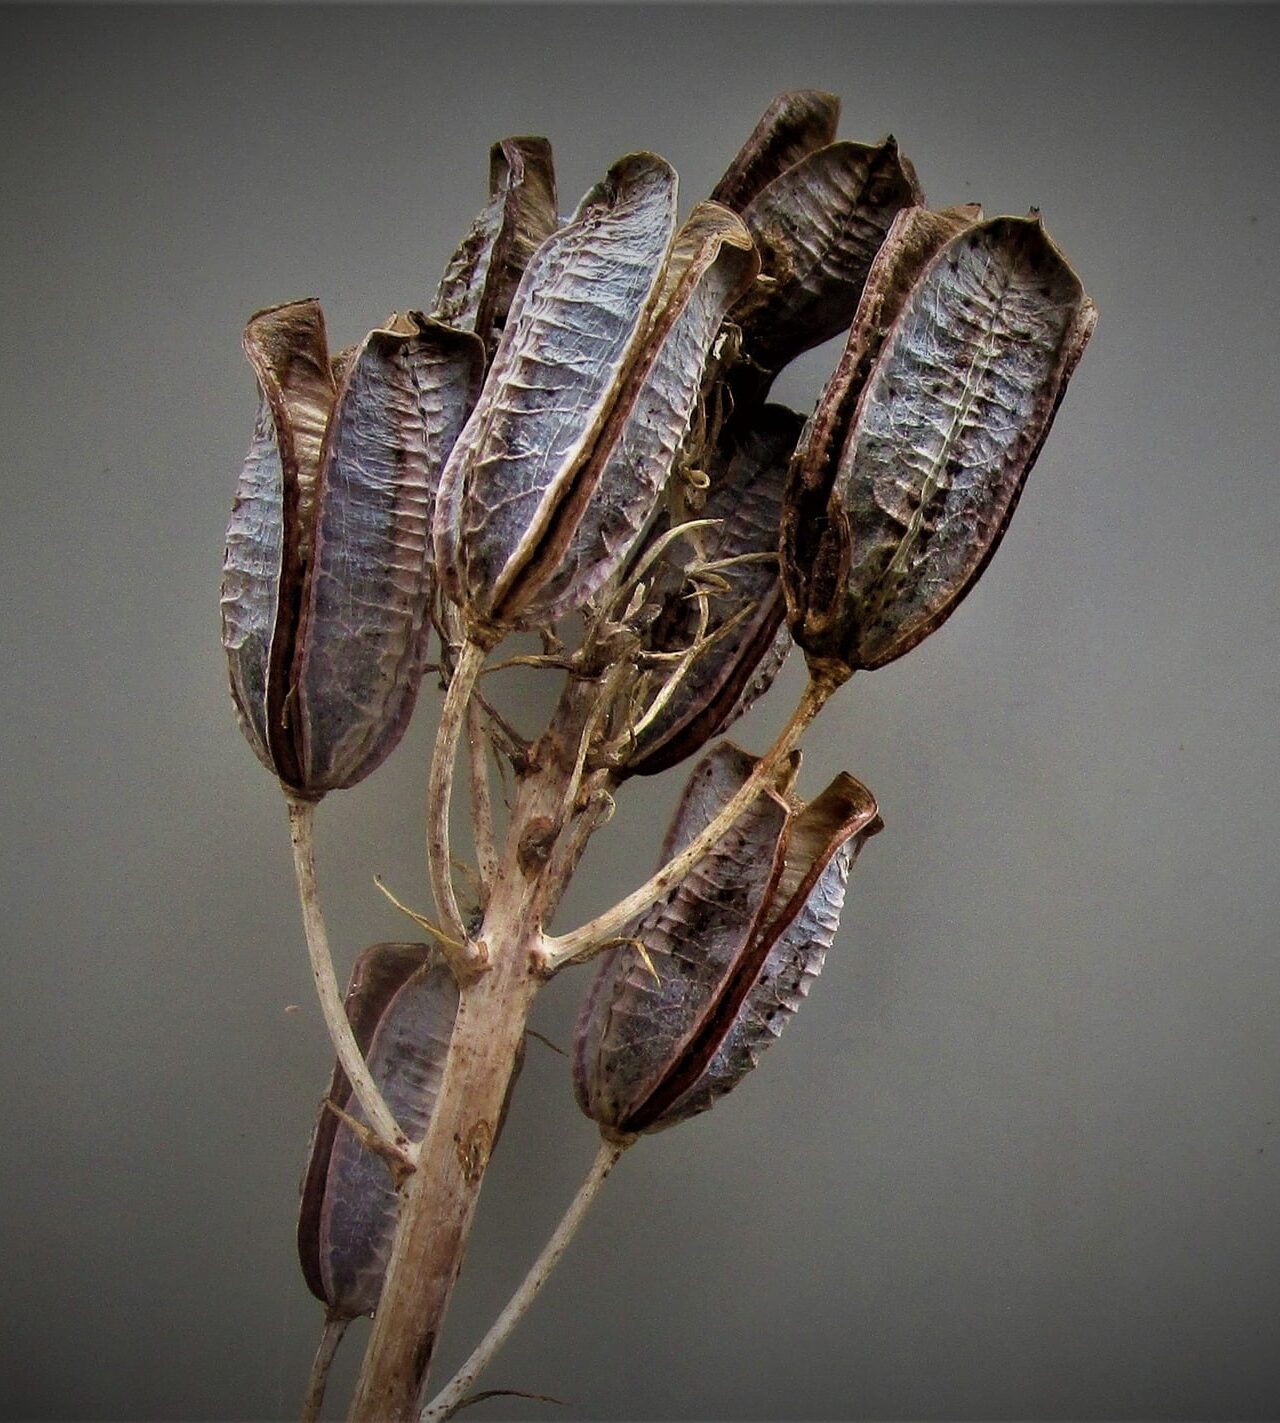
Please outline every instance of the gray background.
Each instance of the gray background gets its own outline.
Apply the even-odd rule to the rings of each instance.
[[[982,198],[994,213],[1038,205],[1101,308],[1101,321],[1005,543],[979,588],[945,629],[899,664],[854,681],[810,736],[804,788],[848,767],[877,790],[888,826],[858,866],[839,942],[805,1012],[754,1077],[708,1117],[643,1144],[622,1164],[566,1262],[486,1381],[566,1398],[569,1417],[640,1418],[1275,1416],[1280,1409],[1280,1059],[1277,1049],[1278,623],[1275,9],[521,8],[2,11],[3,439],[4,855],[3,1411],[39,1418],[276,1418],[294,1413],[319,1319],[292,1255],[296,1181],[329,1057],[308,985],[279,798],[232,723],[215,611],[223,529],[255,402],[237,340],[252,308],[313,292],[323,297],[336,344],[354,340],[392,308],[423,305],[484,191],[488,141],[514,131],[552,137],[566,209],[621,151],[656,148],[681,170],[685,207],[704,192],[776,90],[814,84],[843,94],[847,137],[898,136],[936,203]],[[442,1365],[455,1364],[516,1281],[592,1156],[562,1060],[534,1041],[450,1321]],[[427,695],[403,750],[361,789],[330,799],[320,817],[323,886],[341,955],[405,928],[371,888],[373,871],[422,902],[420,802],[436,700]],[[629,787],[565,908],[565,925],[606,904],[650,865],[679,777]],[[564,1043],[586,975],[561,978],[538,1005],[536,1026]],[[795,667],[737,734],[760,750],[802,683]],[[786,379],[784,395],[807,405],[835,353],[827,348]],[[472,1417],[560,1418],[554,1406],[507,1398]]]

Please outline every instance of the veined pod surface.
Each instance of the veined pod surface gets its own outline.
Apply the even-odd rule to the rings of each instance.
[[[712,199],[740,212],[763,188],[809,154],[832,143],[836,136],[841,106],[838,96],[819,90],[786,91],[773,100],[711,194]]]
[[[818,406],[789,479],[783,526],[783,575],[792,632],[813,665],[822,663],[836,676],[885,664],[906,653],[948,617],[982,572],[1003,534],[1096,320],[1096,309],[1037,216],[977,221],[971,209],[904,216],[872,274],[843,358]]]
[[[477,394],[484,364],[480,340],[415,313],[389,323],[331,364],[320,306],[310,299],[259,312],[247,326],[243,345],[259,382],[262,402],[229,523],[222,586],[222,625],[233,699],[246,735],[260,759],[297,798],[311,799],[364,778],[390,753],[406,726],[420,682],[430,580],[428,534],[439,472]]]
[[[423,944],[383,943],[366,950],[355,964],[345,1006],[355,1037],[391,1111],[411,1141],[424,1137],[437,1099],[458,1006],[457,982],[434,950]],[[298,1232],[299,1257],[309,1289],[336,1312],[352,1317],[375,1309],[396,1225],[398,1197],[385,1162],[364,1147],[353,1131],[325,1106],[321,1109],[303,1182]],[[341,1067],[336,1067],[327,1098],[359,1121],[365,1120]]]
[[[660,1131],[708,1108],[746,1074],[796,1010],[836,933],[850,866],[864,840],[882,828],[873,796],[851,777],[841,776],[807,807],[782,787],[761,796],[673,891],[638,922],[633,934],[654,967],[656,983],[636,946],[615,948],[601,966],[579,1016],[573,1078],[580,1107],[609,1132],[624,1133]],[[690,842],[749,776],[755,759],[725,742],[695,766],[662,853],[664,860]]]
[[[669,476],[699,396],[704,367],[728,309],[753,280],[759,266],[752,240],[739,218],[717,203],[700,203],[676,235],[651,327],[618,395],[606,423],[536,555],[512,589],[508,602],[521,619],[553,620],[579,607],[611,577],[639,537]]]
[[[479,334],[491,358],[504,328],[516,288],[535,250],[558,226],[556,185],[551,145],[542,137],[512,137],[493,144],[490,156],[490,198],[450,260],[436,294],[433,315],[446,324]]]
[[[757,192],[741,213],[761,254],[761,279],[731,315],[742,329],[743,350],[752,362],[774,374],[795,357],[846,329],[854,314],[871,264],[898,211],[924,201],[914,170],[891,137],[875,147],[841,140],[807,155]]]
[[[473,637],[490,642],[501,632],[501,609],[522,571],[537,555],[603,425],[646,334],[675,230],[675,171],[656,155],[634,154],[615,162],[605,179],[587,194],[570,222],[547,239],[536,252],[519,285],[484,390],[444,469],[434,525],[437,560],[446,594],[463,609]]]
[[[766,405],[725,441],[709,474],[710,484],[700,517],[719,521],[700,535],[695,565],[740,560],[714,572],[719,585],[708,597],[704,643],[677,675],[672,692],[652,719],[641,724],[625,774],[656,774],[692,754],[722,732],[766,690],[781,667],[791,643],[783,620],[783,601],[777,553],[785,476],[804,420],[781,405]],[[689,597],[686,569],[670,555],[656,588],[661,611],[646,631],[645,651],[670,654],[692,646],[699,633],[698,603]]]

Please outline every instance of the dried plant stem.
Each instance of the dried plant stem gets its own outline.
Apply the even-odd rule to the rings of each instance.
[[[488,972],[463,987],[449,1055],[436,1106],[419,1154],[419,1167],[403,1189],[396,1236],[350,1416],[357,1423],[413,1419],[455,1282],[536,986],[527,955],[511,943],[494,945],[501,951]]]
[[[590,957],[600,946],[616,938],[623,928],[652,905],[716,844],[754,799],[770,785],[780,767],[839,684],[827,676],[812,676],[802,699],[768,751],[760,758],[748,779],[722,809],[682,852],[674,857],[640,887],[599,916],[567,934],[548,939],[545,951],[548,971],[555,971],[567,964]]]
[[[486,745],[482,721],[482,709],[472,699],[467,706],[467,729],[472,817],[477,861],[481,878],[481,905],[487,902],[497,871],[497,856],[492,803],[486,758]]]
[[[547,1280],[571,1241],[599,1190],[630,1142],[602,1140],[594,1161],[565,1213],[522,1282],[470,1357],[421,1415],[421,1423],[442,1423],[464,1403],[468,1390],[504,1344]]]
[[[349,1316],[328,1312],[313,1362],[301,1415],[301,1423],[315,1423],[319,1418],[330,1369],[338,1348],[350,1322]]]
[[[467,945],[468,938],[453,887],[450,847],[449,815],[458,742],[465,722],[470,695],[484,658],[484,648],[468,640],[463,644],[443,704],[430,772],[427,811],[427,853],[429,874],[439,917],[445,930],[461,944]],[[464,978],[469,965],[464,961],[478,954],[451,955],[451,960],[461,957],[464,962],[454,964],[455,970],[462,969]]]
[[[403,1152],[409,1145],[372,1077],[350,1026],[338,987],[316,885],[313,824],[314,804],[290,800],[288,806],[293,857],[305,932],[315,986],[325,1022],[339,1061],[372,1129],[389,1146]]]
[[[564,883],[550,883],[552,845],[564,823],[566,789],[578,766],[578,749],[585,719],[591,714],[595,689],[587,686],[567,695],[530,761],[530,769],[521,782],[479,937],[488,946],[486,970],[460,980],[460,1001],[443,1078],[415,1171],[403,1188],[397,1228],[370,1339],[350,1415],[354,1423],[405,1423],[417,1417],[422,1391],[453,1288],[535,994],[544,980],[542,923],[555,909]]]

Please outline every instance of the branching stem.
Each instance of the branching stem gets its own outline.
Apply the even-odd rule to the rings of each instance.
[[[779,768],[839,684],[830,678],[814,676],[810,681],[800,702],[772,746],[758,762],[742,787],[682,852],[671,859],[644,884],[602,914],[574,931],[546,940],[545,967],[548,972],[592,956],[600,944],[617,936],[626,926],[658,900],[730,829],[750,803],[771,784]]]
[[[522,1282],[470,1357],[421,1415],[421,1423],[443,1423],[465,1402],[468,1390],[501,1348],[538,1294],[568,1246],[600,1188],[631,1141],[602,1141],[592,1165],[565,1213]]]

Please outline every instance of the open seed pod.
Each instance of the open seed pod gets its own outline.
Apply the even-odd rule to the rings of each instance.
[[[979,576],[1000,540],[1095,322],[1097,310],[1037,216],[981,220],[977,209],[965,208],[938,213],[913,210],[900,216],[874,265],[845,352],[812,417],[789,477],[782,529],[783,576],[791,630],[812,664],[837,677],[886,664],[910,650],[950,615]]]
[[[809,154],[832,143],[835,139],[841,106],[837,96],[816,89],[783,92],[773,100],[711,194],[712,199],[739,212],[767,185]]]
[[[639,153],[616,162],[604,182],[587,195],[571,222],[548,239],[535,255],[519,288],[483,394],[445,469],[435,528],[437,558],[449,597],[463,609],[471,637],[489,645],[510,628],[551,621],[580,607],[615,571],[641,532],[658,496],[696,403],[706,359],[727,310],[754,278],[757,257],[741,220],[719,204],[701,203],[673,241],[675,174],[661,158]]]
[[[247,325],[243,345],[259,382],[261,406],[229,523],[222,586],[222,625],[233,698],[244,731],[257,755],[295,797],[310,800],[363,779],[391,752],[409,720],[420,681],[430,582],[428,533],[439,473],[478,393],[485,353],[478,338],[413,313],[373,332],[338,363],[331,363],[320,304],[310,299],[259,312]]]
[[[924,201],[914,170],[891,137],[875,147],[841,140],[807,153],[750,197],[740,211],[761,256],[761,278],[733,311],[732,320],[740,326],[743,356],[770,378],[796,356],[847,329],[857,306],[871,263],[899,210]]]
[[[785,475],[803,423],[801,416],[779,405],[765,405],[745,427],[736,425],[717,453],[700,517],[720,522],[697,534],[697,550],[684,549],[686,562],[675,559],[682,543],[672,543],[655,587],[661,611],[645,631],[644,652],[668,655],[699,646],[686,661],[652,676],[654,714],[640,723],[633,749],[622,770],[626,775],[658,773],[697,751],[722,732],[768,688],[790,649],[790,638],[783,624],[783,598],[776,554]],[[690,596],[690,557],[695,578],[697,566],[737,559],[750,560],[714,570],[713,591],[706,597],[706,627],[701,627],[699,602]]]
[[[631,938],[604,958],[580,1014],[575,1045],[574,1084],[579,1106],[608,1132],[622,1134],[662,1130],[706,1109],[740,1081],[797,1009],[836,934],[849,869],[864,840],[881,828],[874,798],[857,780],[841,775],[807,807],[783,788],[762,795],[681,882],[636,924]],[[664,860],[687,845],[749,777],[755,759],[724,742],[694,767],[662,852]]]
[[[346,999],[347,1016],[370,1070],[396,1120],[412,1142],[424,1137],[437,1098],[459,1003],[455,979],[434,950],[423,944],[381,943],[365,951],[356,961]],[[396,1223],[397,1195],[385,1160],[368,1150],[326,1105],[321,1108],[303,1181],[298,1233],[299,1256],[310,1291],[337,1312],[354,1317],[376,1307]],[[364,1115],[340,1066],[336,1067],[326,1099],[363,1123]]]
[[[556,187],[551,145],[541,137],[512,137],[493,144],[490,157],[490,197],[449,262],[436,295],[433,315],[443,323],[479,334],[491,359],[503,330],[517,285],[535,250],[558,226]]]

